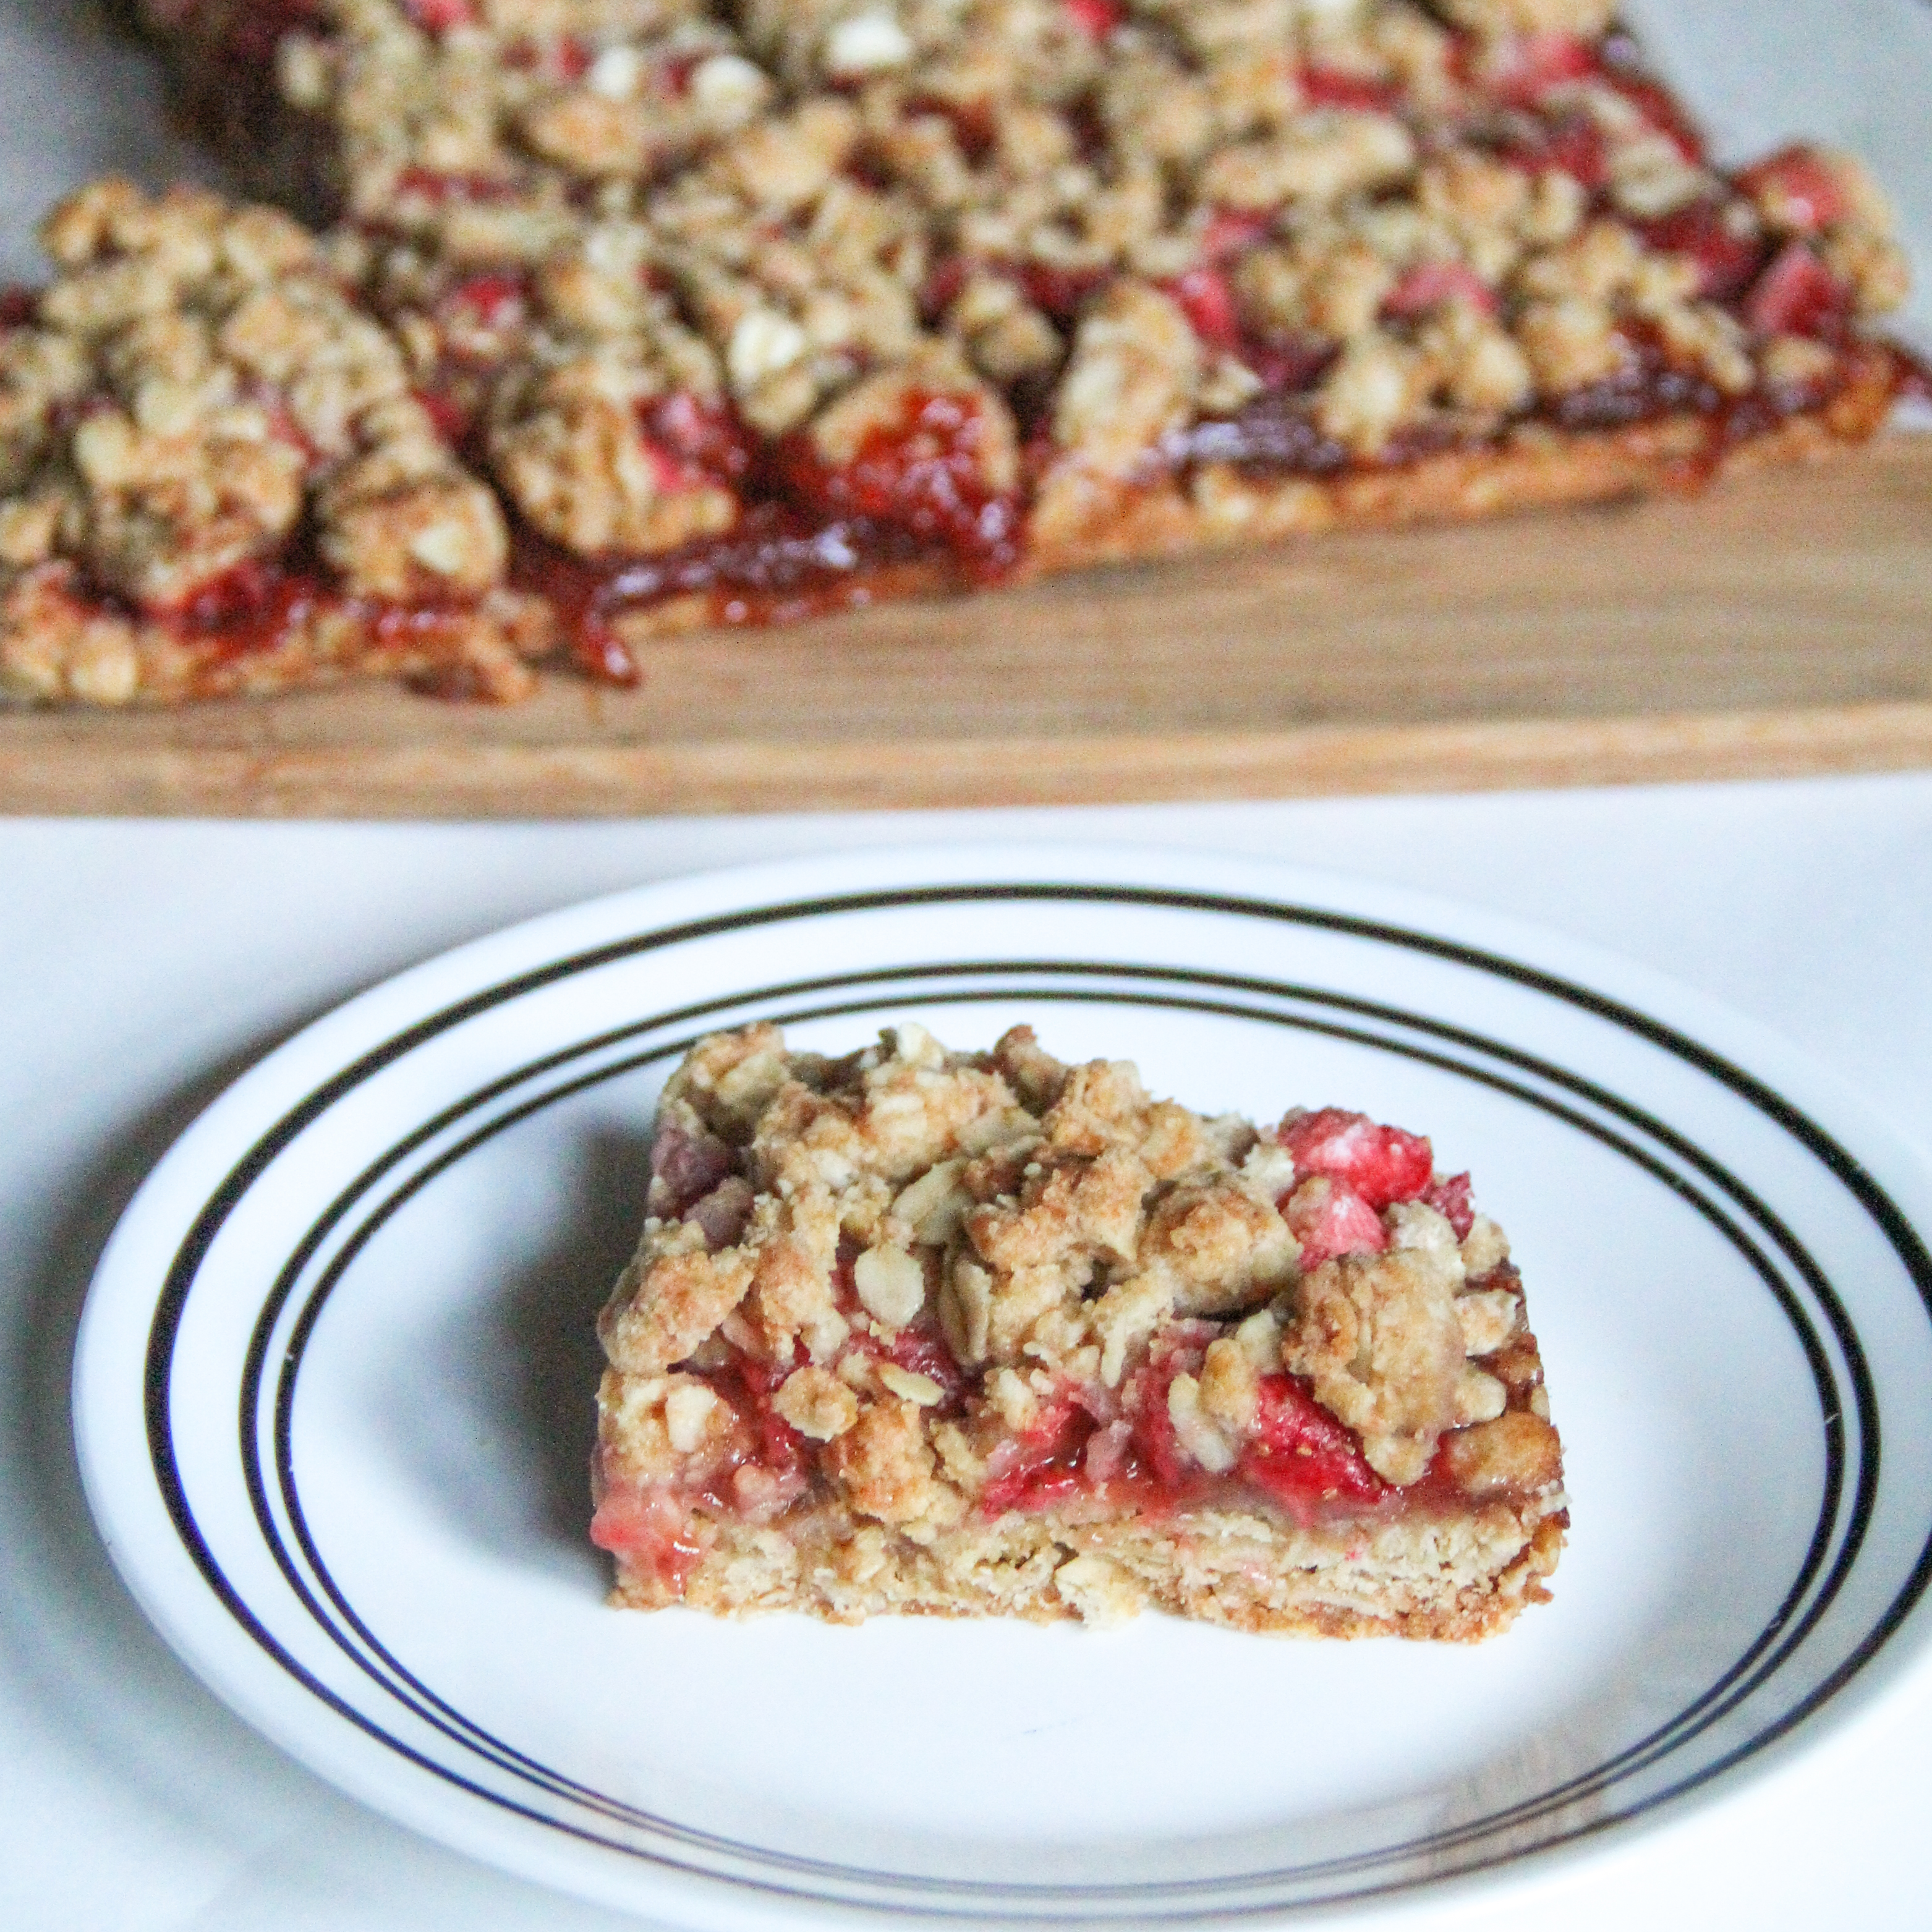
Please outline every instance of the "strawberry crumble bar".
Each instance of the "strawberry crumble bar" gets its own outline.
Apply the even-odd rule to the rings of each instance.
[[[1599,0],[146,0],[142,14],[242,178],[328,229],[321,252],[443,448],[499,505],[505,549],[487,586],[538,614],[470,688],[513,695],[519,656],[554,644],[597,678],[634,682],[638,641],[695,626],[781,622],[892,597],[976,590],[1082,566],[1316,532],[1698,488],[1733,464],[1811,456],[1865,440],[1924,372],[1871,332],[1907,292],[1884,197],[1852,156],[1798,146],[1728,172]],[[222,680],[5,674],[12,695],[112,701],[288,681],[244,662],[278,628],[225,593]],[[0,314],[0,424],[34,405],[41,352]],[[80,597],[128,596],[79,540],[62,549]],[[13,455],[0,470],[0,514],[44,483]],[[205,548],[190,502],[155,541]]]
[[[61,274],[0,329],[0,693],[111,704],[260,692],[369,670],[404,674],[444,689],[500,698],[523,695],[532,676],[524,660],[550,644],[549,614],[536,599],[506,587],[508,534],[496,497],[452,452],[411,385],[394,340],[344,294],[308,236],[283,214],[182,189],[154,200],[112,181],[70,197],[48,221],[44,238]]]
[[[1150,1099],[1128,1062],[1061,1065],[1020,1026],[986,1053],[956,1054],[910,1023],[842,1060],[792,1052],[769,1024],[701,1040],[670,1080],[659,1106],[644,1238],[604,1312],[592,1539],[616,1558],[615,1603],[640,1609],[682,1603],[722,1613],[794,1607],[846,1623],[883,1612],[1120,1621],[1146,1606],[1256,1631],[1476,1640],[1546,1594],[1568,1522],[1561,1454],[1517,1275],[1501,1230],[1473,1210],[1468,1176],[1436,1174],[1427,1140],[1335,1108],[1293,1112],[1272,1132]]]

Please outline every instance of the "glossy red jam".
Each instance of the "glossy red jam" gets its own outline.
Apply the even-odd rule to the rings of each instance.
[[[981,404],[971,396],[914,390],[908,395],[901,416],[872,429],[849,463],[829,465],[806,437],[788,440],[776,452],[776,466],[794,499],[830,519],[876,523],[947,550],[976,573],[997,578],[1016,560],[1018,514],[1014,498],[989,488],[983,481],[988,428]]]

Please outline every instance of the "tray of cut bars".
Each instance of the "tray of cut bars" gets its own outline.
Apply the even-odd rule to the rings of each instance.
[[[1744,50],[1716,40],[1715,10],[1672,10],[1648,42],[1601,0],[142,0],[125,42],[74,43],[54,26],[10,26],[8,92],[64,101],[71,175],[30,235],[16,213],[0,305],[0,804],[32,810],[494,814],[1235,796],[1880,769],[1932,758],[1928,444],[1897,428],[1928,399],[1914,340],[1912,232],[1932,199],[1905,109],[1845,95],[1876,50],[1793,8],[1761,9]],[[158,109],[152,152],[104,114],[98,143],[71,136],[77,89],[147,76],[210,187],[183,185]],[[1706,126],[1699,76],[1735,87],[1739,58],[1766,80],[1750,126]],[[1821,74],[1816,128],[1796,136],[1774,90],[1801,51]],[[1887,62],[1932,80],[1932,26],[1904,2]],[[40,154],[1,157],[23,200],[48,174]]]

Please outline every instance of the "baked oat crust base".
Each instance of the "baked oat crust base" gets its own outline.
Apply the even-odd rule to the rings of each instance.
[[[1032,578],[1102,562],[1131,562],[1300,536],[1488,518],[1652,495],[1694,494],[1724,476],[1783,463],[1819,461],[1867,442],[1884,424],[1891,410],[1896,380],[1891,352],[1874,346],[1857,354],[1840,392],[1820,410],[1791,417],[1772,430],[1714,452],[1712,422],[1688,412],[1604,432],[1568,431],[1538,424],[1520,430],[1500,446],[1450,452],[1398,467],[1351,472],[1334,478],[1250,479],[1226,465],[1207,466],[1190,493],[1177,484],[1127,492],[1066,464],[1048,478],[1033,515],[1028,555],[1019,574]]]
[[[1568,1511],[1540,1500],[1520,1504],[1496,1502],[1461,1514],[1324,1529],[1295,1529],[1257,1511],[1209,1509],[1188,1513],[1178,1533],[1172,1522],[1081,1522],[1048,1513],[1012,1514],[916,1542],[856,1519],[836,1502],[786,1516],[781,1527],[760,1527],[729,1518],[700,1519],[698,1534],[712,1540],[680,1597],[620,1558],[613,1606],[652,1610],[679,1603],[724,1616],[795,1610],[844,1624],[884,1614],[954,1617],[1010,1616],[1044,1623],[1078,1618],[1106,1626],[1149,1608],[1253,1633],[1313,1637],[1388,1637],[1474,1642],[1504,1630],[1526,1604],[1550,1600],[1543,1580],[1555,1570],[1563,1544]]]

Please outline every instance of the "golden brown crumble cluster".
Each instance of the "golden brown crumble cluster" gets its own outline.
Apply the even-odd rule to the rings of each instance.
[[[1185,1345],[1192,1367],[1164,1381],[1174,1481],[1234,1472],[1260,1430],[1265,1378],[1300,1377],[1322,1410],[1352,1433],[1376,1479],[1414,1484],[1438,1455],[1465,1497],[1552,1496],[1562,1478],[1559,1451],[1507,1244],[1493,1222],[1471,1216],[1460,1239],[1444,1210],[1419,1198],[1388,1206],[1334,1255],[1335,1180],[1304,1174],[1279,1138],[1149,1096],[1129,1062],[1060,1066],[1021,1027],[983,1055],[951,1054],[916,1024],[896,1028],[875,1048],[838,1061],[789,1052],[777,1028],[763,1024],[701,1042],[668,1084],[660,1106],[650,1220],[599,1325],[610,1364],[602,1390],[602,1486],[629,1495],[704,1496],[740,1520],[771,1520],[804,1493],[745,1448],[742,1389],[754,1378],[785,1424],[822,1450],[820,1473],[850,1514],[926,1543],[968,1522],[1046,1412],[1075,1400],[1097,1425],[1083,1453],[1089,1473],[1130,1453],[1121,1402],[1138,1374]],[[908,1354],[904,1339],[937,1330],[942,1352]]]

